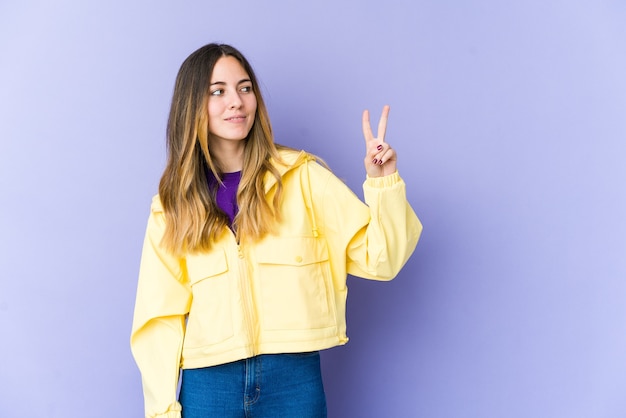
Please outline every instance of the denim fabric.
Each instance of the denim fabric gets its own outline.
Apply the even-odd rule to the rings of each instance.
[[[262,355],[222,365],[204,368],[183,370],[182,381],[179,400],[183,407],[182,418],[206,418],[210,417],[231,418],[278,418],[282,417],[315,418],[323,418],[327,416],[326,403],[321,374],[319,352],[306,353]]]

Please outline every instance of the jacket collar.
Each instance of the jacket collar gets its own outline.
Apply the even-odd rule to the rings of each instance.
[[[282,150],[278,152],[282,161],[278,161],[272,158],[270,161],[274,167],[278,170],[281,178],[288,172],[304,164],[309,161],[314,159],[314,157],[304,151],[288,150]],[[269,172],[265,174],[264,181],[264,186],[266,195],[276,184],[278,180]]]
[[[300,166],[309,161],[314,160],[314,157],[304,151],[290,150],[280,150],[279,152],[281,160],[280,162],[272,158],[270,161],[278,171],[281,178],[288,172]],[[266,194],[276,185],[277,179],[270,173],[266,173],[264,179],[264,189]],[[162,212],[163,208],[158,194],[153,197],[151,209],[156,212]]]

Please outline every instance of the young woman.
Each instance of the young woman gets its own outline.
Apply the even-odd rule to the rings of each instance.
[[[239,51],[229,45],[209,44],[192,53],[181,66],[176,81],[167,130],[168,161],[152,204],[142,255],[131,340],[132,352],[142,374],[146,417],[190,418],[203,417],[326,417],[326,404],[319,363],[319,351],[346,343],[345,303],[347,274],[378,280],[390,280],[398,273],[416,246],[421,230],[420,222],[406,200],[405,186],[396,169],[396,153],[384,140],[389,107],[384,107],[376,138],[371,131],[368,111],[363,114],[363,130],[366,144],[364,193],[366,206],[353,192],[310,154],[274,144],[266,107],[250,64]],[[180,369],[183,381],[177,397]]]

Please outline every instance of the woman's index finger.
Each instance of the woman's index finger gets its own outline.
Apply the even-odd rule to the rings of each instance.
[[[365,138],[365,141],[368,142],[372,140],[373,138],[373,134],[371,128],[370,122],[369,111],[368,110],[364,110],[362,116],[362,124],[363,134]]]

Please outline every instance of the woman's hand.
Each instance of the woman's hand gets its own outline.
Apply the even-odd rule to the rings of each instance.
[[[390,107],[387,104],[383,109],[381,117],[379,121],[377,137],[374,137],[371,129],[369,111],[365,110],[362,117],[363,132],[366,144],[366,155],[364,161],[366,172],[369,177],[379,177],[393,174],[397,168],[397,157],[395,152],[384,140]]]

